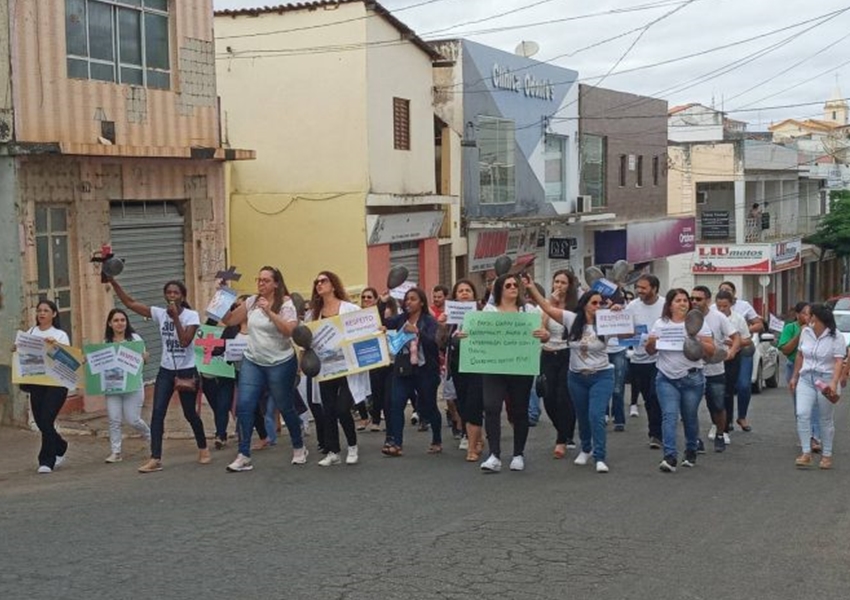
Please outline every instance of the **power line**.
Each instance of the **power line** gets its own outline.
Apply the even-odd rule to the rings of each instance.
[[[556,0],[537,0],[537,1],[500,13],[495,14],[484,18],[473,20],[442,28],[423,33],[422,36],[428,36],[447,31],[468,25],[480,23],[496,19],[523,11],[545,4],[551,3]]]

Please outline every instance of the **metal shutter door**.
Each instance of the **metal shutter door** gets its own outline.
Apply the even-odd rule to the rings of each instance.
[[[401,265],[407,267],[409,273],[407,281],[415,283],[419,286],[419,241],[405,242],[395,243],[390,245],[390,261],[392,266]]]
[[[176,204],[171,202],[146,202],[128,203],[111,204],[111,234],[113,253],[126,260],[125,267],[119,279],[122,286],[134,299],[149,306],[160,306],[164,304],[162,289],[165,282],[174,279],[185,281],[184,232],[184,218],[179,212]],[[159,367],[162,348],[159,332],[153,320],[143,319],[130,312],[134,329],[144,338],[150,358],[144,369],[145,382],[154,380]],[[116,306],[123,306],[120,301],[116,301]]]

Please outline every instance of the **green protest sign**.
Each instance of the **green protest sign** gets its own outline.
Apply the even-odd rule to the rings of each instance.
[[[195,364],[199,373],[206,375],[231,378],[235,378],[235,371],[234,366],[226,361],[224,353],[226,341],[221,338],[224,328],[206,325],[201,325],[196,334],[194,342]],[[213,354],[219,348],[220,352]]]
[[[523,375],[535,375],[539,373],[541,347],[540,339],[533,337],[533,331],[541,326],[540,314],[496,312],[476,312],[465,313],[462,330],[469,336],[460,344],[460,371],[470,373]]]
[[[83,348],[86,361],[85,368],[85,383],[86,393],[90,395],[121,394],[141,390],[143,386],[143,370],[145,346],[143,341],[97,344],[86,344]]]

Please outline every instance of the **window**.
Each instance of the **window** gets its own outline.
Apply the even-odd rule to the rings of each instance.
[[[591,206],[596,209],[607,205],[606,193],[606,137],[584,134],[581,138],[580,154],[581,158],[580,173],[580,194],[592,196]]]
[[[659,184],[660,174],[659,157],[654,155],[652,163],[652,174],[653,186],[658,186]]]
[[[643,155],[638,155],[636,163],[636,187],[643,187]]]
[[[514,161],[515,127],[514,121],[492,117],[479,116],[478,123],[480,202],[484,204],[502,204],[515,202],[515,166]]]
[[[568,138],[563,136],[546,135],[544,145],[544,171],[546,202],[557,202],[566,201],[566,170],[568,147]]]
[[[394,148],[397,150],[410,150],[410,100],[399,98],[393,98],[393,116]]]
[[[627,179],[627,156],[622,153],[619,157],[618,186],[625,187]]]
[[[72,338],[72,322],[70,254],[68,226],[69,222],[67,209],[63,206],[37,205],[35,217],[35,230],[38,296],[40,300],[47,299],[56,303],[62,328]]]
[[[170,65],[168,0],[66,0],[66,47],[68,76],[72,78],[100,80],[161,89],[171,89]]]

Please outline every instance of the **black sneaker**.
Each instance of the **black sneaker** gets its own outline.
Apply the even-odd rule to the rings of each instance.
[[[652,449],[660,449],[662,446],[661,442],[658,438],[652,437],[650,437],[649,442],[649,448]]]
[[[726,444],[723,435],[719,435],[715,437],[714,444],[714,450],[719,453],[724,452],[726,448]]]
[[[697,457],[697,452],[689,450],[685,452],[685,457],[682,464],[685,467],[693,467],[696,465]]]
[[[697,447],[696,452],[699,454],[705,454],[706,452],[705,446],[703,440],[699,438],[697,440]]]
[[[659,465],[659,469],[663,472],[672,473],[676,472],[677,462],[677,458],[670,456],[665,457]]]

